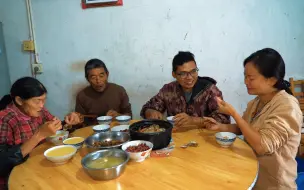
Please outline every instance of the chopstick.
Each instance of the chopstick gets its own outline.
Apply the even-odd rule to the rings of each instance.
[[[81,116],[89,118],[97,118],[97,115],[82,115],[81,113]]]

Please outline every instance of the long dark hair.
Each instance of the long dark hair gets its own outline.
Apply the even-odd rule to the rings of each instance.
[[[44,85],[36,79],[31,77],[25,77],[18,79],[12,86],[10,92],[10,94],[3,96],[1,100],[0,101],[0,110],[5,109],[11,102],[15,102],[15,99],[18,95],[21,99],[26,100],[27,100],[34,97],[38,97],[43,95],[43,94],[47,93],[47,91]]]
[[[257,51],[245,59],[243,64],[245,65],[250,62],[252,62],[258,70],[260,74],[262,74],[265,78],[269,78],[273,77],[277,79],[277,83],[273,86],[277,89],[280,90],[284,90],[289,94],[293,95],[290,89],[289,90],[290,84],[288,81],[284,80],[285,74],[285,65],[284,61],[282,57],[276,50],[270,48],[266,48]]]

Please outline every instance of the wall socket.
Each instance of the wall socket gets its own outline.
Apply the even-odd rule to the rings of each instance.
[[[34,41],[30,40],[26,40],[28,41],[23,41],[23,50],[26,51],[34,51],[35,49],[34,45]]]
[[[41,63],[33,63],[32,66],[32,70],[34,74],[42,74],[43,72],[43,67]]]

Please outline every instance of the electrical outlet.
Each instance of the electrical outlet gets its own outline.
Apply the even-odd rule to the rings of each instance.
[[[23,41],[23,50],[26,51],[34,51],[35,49],[34,44],[35,43],[31,40],[27,41]]]
[[[33,63],[32,65],[32,69],[34,74],[42,74],[43,72],[43,67],[41,63]]]

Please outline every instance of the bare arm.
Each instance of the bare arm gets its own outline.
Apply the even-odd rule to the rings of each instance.
[[[286,143],[289,137],[294,135],[299,134],[299,129],[301,125],[302,121],[302,114],[299,108],[298,109],[298,104],[290,105],[290,103],[285,106],[281,103],[273,104],[271,113],[267,117],[265,120],[259,123],[260,127],[254,128],[239,115],[231,105],[219,99],[218,98],[219,107],[220,111],[228,114],[232,116],[236,122],[239,128],[246,139],[246,140],[256,152],[256,153],[260,155],[269,154],[273,153]]]
[[[21,145],[21,150],[23,157],[24,157],[30,153],[39,143],[42,140],[48,136],[56,134],[56,131],[62,128],[61,123],[62,122],[58,119],[56,117],[53,121],[49,121],[43,124],[33,136],[28,140]]]
[[[204,117],[201,124],[198,126],[201,128],[206,128],[213,131],[225,132],[229,132],[236,133],[234,134],[240,135],[242,134],[240,129],[238,128],[237,124],[222,124],[217,121],[214,119],[210,117]]]
[[[33,138],[31,138],[21,145],[20,150],[21,148],[21,152],[23,156],[24,157],[25,157],[38,145],[41,140],[43,140],[43,137],[38,133],[40,132],[36,132],[32,137]]]
[[[212,85],[208,90],[209,94],[208,92],[207,110],[207,117],[211,117],[217,121],[217,122],[225,124],[229,124],[231,123],[230,118],[230,116],[219,112],[218,109],[217,98],[223,99],[222,92],[218,89],[216,85]]]
[[[266,152],[265,151],[262,146],[261,143],[261,137],[260,133],[249,125],[239,114],[235,113],[232,116],[235,120],[237,124],[237,125],[246,139],[246,140],[256,152],[257,154],[262,155]]]
[[[230,132],[234,133],[238,135],[241,135],[242,134],[240,129],[238,128],[237,124],[220,124],[220,128],[219,131],[224,132]]]

